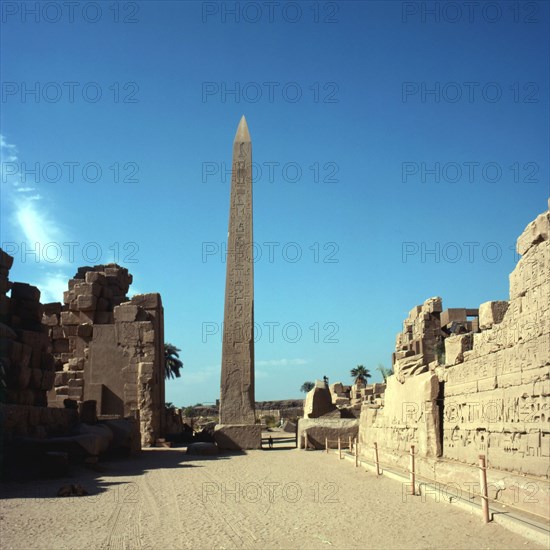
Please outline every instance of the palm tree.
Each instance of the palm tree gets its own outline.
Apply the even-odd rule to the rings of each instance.
[[[168,379],[177,378],[181,377],[180,371],[183,367],[183,362],[179,358],[179,353],[181,350],[177,348],[177,347],[170,343],[165,343],[165,378]]]
[[[372,376],[369,370],[362,365],[359,365],[350,371],[351,376],[355,379],[355,383],[359,382],[359,381],[366,385],[368,379]]]
[[[385,381],[386,383],[388,377],[392,375],[393,375],[393,369],[391,368],[386,368],[384,365],[380,364],[377,367],[377,369],[382,375],[385,384]]]
[[[300,389],[301,392],[308,393],[315,385],[314,383],[310,381],[307,381],[303,383]]]

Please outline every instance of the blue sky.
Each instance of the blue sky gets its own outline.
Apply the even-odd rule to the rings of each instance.
[[[167,383],[167,399],[179,405],[213,401],[218,398],[225,275],[223,248],[227,232],[232,139],[241,115],[245,113],[252,137],[256,179],[254,185],[255,315],[259,328],[256,345],[256,399],[297,398],[302,381],[320,378],[349,381],[349,369],[363,363],[373,372],[379,363],[390,366],[395,337],[409,310],[429,297],[441,295],[445,307],[477,307],[481,302],[508,297],[508,275],[515,265],[514,242],[527,223],[546,208],[549,191],[549,3],[481,2],[470,8],[463,2],[171,2],[77,3],[72,13],[62,1],[45,4],[3,2],[1,49],[2,82],[1,115],[2,153],[1,242],[16,258],[9,278],[38,285],[45,301],[58,300],[78,266],[117,260],[135,276],[129,293],[160,292],[164,302],[166,339],[182,349],[183,378]]]

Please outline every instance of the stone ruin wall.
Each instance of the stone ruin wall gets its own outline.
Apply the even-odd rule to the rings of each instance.
[[[477,480],[478,472],[470,466],[478,465],[478,454],[485,454],[493,477],[501,470],[502,490],[506,485],[504,478],[528,485],[514,474],[532,475],[541,480],[536,499],[530,498],[528,490],[523,494],[497,490],[494,494],[517,505],[519,497],[523,507],[546,514],[549,503],[550,451],[550,216],[548,210],[529,225],[517,240],[517,250],[522,256],[510,276],[510,300],[480,304],[478,319],[467,320],[467,316],[476,316],[476,310],[442,310],[440,298],[431,298],[411,312],[397,338],[394,360],[394,375],[388,378],[383,407],[364,403],[361,413],[359,436],[362,454],[370,461],[374,441],[378,444],[385,459],[407,468],[409,445],[414,444],[420,459],[419,469],[426,467],[427,477],[452,480]],[[444,343],[444,354],[438,358],[438,345]]]
[[[142,442],[143,446],[154,445],[156,439],[164,434],[164,327],[162,302],[159,294],[136,295],[130,301],[126,295],[133,278],[126,269],[112,264],[80,268],[74,278],[69,281],[68,290],[64,294],[64,303],[45,304],[43,323],[47,325],[56,362],[55,385],[49,396],[50,406],[62,406],[65,399],[69,398],[77,401],[96,400],[98,416],[139,416]]]
[[[0,360],[1,364],[0,379],[0,414],[2,435],[7,439],[15,435],[42,438],[48,436],[66,435],[78,420],[76,411],[72,410],[47,408],[47,392],[53,387],[55,376],[55,357],[50,353],[51,347],[46,328],[42,324],[43,306],[40,302],[40,290],[29,284],[9,281],[9,272],[13,264],[13,258],[0,249]],[[11,297],[5,295],[11,290]]]
[[[49,351],[50,342],[41,322],[43,307],[40,301],[40,289],[28,284],[8,281],[9,271],[13,263],[13,258],[0,249],[0,335],[1,341],[0,356],[5,374],[6,393],[5,398],[6,403],[34,406],[47,406],[47,391],[53,386],[55,374],[54,358]],[[11,298],[5,295],[11,289]]]
[[[447,366],[444,378],[445,383],[443,457],[475,464],[479,453],[486,454],[490,467],[539,476],[550,476],[550,268],[549,213],[545,212],[529,225],[517,241],[517,252],[522,256],[510,276],[510,302],[488,302],[480,306],[480,332],[469,339],[465,336],[455,336],[446,341]]]

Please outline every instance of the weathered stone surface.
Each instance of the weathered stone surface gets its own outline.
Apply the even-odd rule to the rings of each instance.
[[[403,324],[403,331],[397,335],[395,351],[393,358],[393,372],[402,383],[408,377],[417,375],[427,371],[429,364],[437,358],[437,346],[442,342],[442,336],[440,318],[450,310],[442,313],[442,301],[440,297],[433,297],[426,300],[423,304],[412,309]]]
[[[304,436],[307,432],[309,448],[325,449],[325,438],[328,439],[328,444],[329,448],[337,448],[338,444],[338,437],[340,437],[342,446],[343,447],[348,445],[349,437],[353,439],[358,436],[359,426],[359,420],[355,419],[321,418],[302,418],[298,420],[298,438],[299,446],[303,446]]]
[[[146,294],[141,294],[132,296],[131,303],[141,307],[145,309],[157,309],[162,305],[161,300],[160,294],[156,293],[150,293]]]
[[[233,145],[233,158],[226,269],[226,285],[225,296],[220,405],[220,424],[255,424],[254,367],[253,259],[252,255],[253,235],[252,210],[252,144],[244,115],[239,124]]]
[[[307,393],[304,405],[304,418],[317,418],[327,413],[336,409],[336,407],[333,403],[331,393],[328,387],[322,381],[316,381],[315,387]]]
[[[544,241],[548,241],[550,232],[550,215],[548,210],[538,216],[536,219],[529,223],[517,240],[516,250],[520,255],[524,255],[528,252],[530,248]]]
[[[217,424],[214,430],[214,438],[215,442],[220,449],[235,450],[242,450],[261,449],[261,424],[233,424],[229,425]]]
[[[503,319],[505,314],[509,306],[509,301],[490,301],[480,304],[479,309],[479,328],[482,330],[490,329],[494,325],[499,324]]]
[[[164,416],[164,351],[163,310],[160,294],[141,295],[134,301],[125,297],[132,278],[125,268],[113,264],[90,267],[81,267],[69,284],[69,290],[65,294],[65,306],[48,306],[48,310],[60,314],[60,326],[54,326],[50,333],[53,349],[57,360],[64,364],[66,372],[55,374],[55,390],[49,393],[51,405],[61,406],[67,395],[79,401],[96,400],[98,415],[138,416],[143,446],[153,445],[155,441],[163,435]]]
[[[411,444],[415,445],[418,452],[423,456],[437,457],[441,455],[441,442],[439,438],[439,410],[437,400],[439,392],[439,381],[436,375],[431,372],[427,372],[407,379],[401,384],[395,376],[388,377],[383,409],[364,404],[361,411],[360,443],[371,450],[375,441],[379,446],[394,450],[408,452]]]
[[[460,363],[464,360],[464,352],[471,350],[473,345],[473,334],[466,334],[450,336],[445,339],[445,361],[446,365],[453,365]]]
[[[146,315],[140,307],[129,302],[127,302],[114,308],[114,316],[115,322],[119,323],[124,322],[132,322],[141,321],[146,319]]]

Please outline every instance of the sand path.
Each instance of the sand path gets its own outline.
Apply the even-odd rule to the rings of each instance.
[[[248,454],[205,458],[188,456],[179,449],[147,449],[138,458],[108,462],[103,473],[80,469],[69,479],[20,484],[11,482],[3,484],[0,506],[0,537],[2,549],[174,549],[178,548],[209,549],[249,548],[253,549],[330,548],[537,548],[535,544],[495,524],[483,525],[479,517],[447,503],[437,503],[417,497],[403,498],[401,483],[384,477],[377,478],[347,461],[339,461],[335,455],[295,450],[252,451]],[[85,497],[51,498],[63,483],[81,483],[91,494]]]

